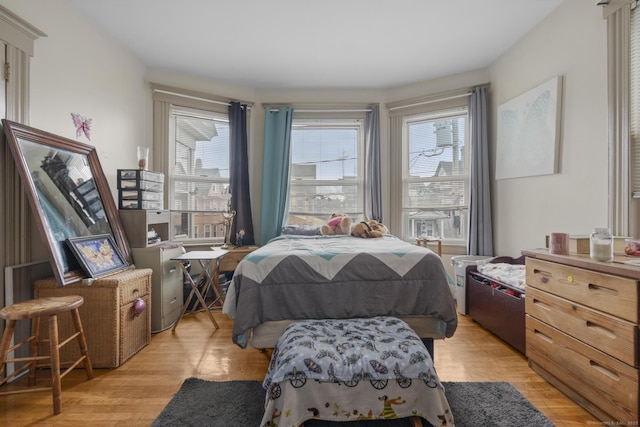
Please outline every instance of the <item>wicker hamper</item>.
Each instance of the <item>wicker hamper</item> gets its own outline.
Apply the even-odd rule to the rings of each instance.
[[[34,285],[35,297],[71,295],[71,294],[84,296],[84,303],[79,309],[93,368],[114,368],[121,365],[150,342],[151,334],[151,269],[134,269],[97,279],[89,286],[78,282],[60,288],[55,278],[37,280]],[[59,318],[59,329],[61,339],[72,334],[73,328],[72,321],[64,317]],[[79,353],[77,346],[66,346],[61,349],[61,362],[75,359]],[[146,302],[146,310],[140,314],[136,314],[133,307],[138,296]],[[48,336],[47,323],[43,322],[41,336]]]

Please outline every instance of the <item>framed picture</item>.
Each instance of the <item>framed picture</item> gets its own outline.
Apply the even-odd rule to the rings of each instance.
[[[562,80],[560,75],[497,107],[498,118],[496,161],[496,179],[502,179],[553,174],[558,172],[558,159],[560,132]]]
[[[66,241],[81,266],[87,275],[92,278],[96,278],[122,270],[126,269],[128,265],[115,243],[111,235],[107,234],[102,234],[82,237],[68,238]]]

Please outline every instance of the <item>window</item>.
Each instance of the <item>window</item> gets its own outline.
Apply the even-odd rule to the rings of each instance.
[[[169,176],[167,180],[169,209],[172,213],[173,239],[184,241],[196,239],[224,240],[224,220],[221,213],[228,207],[229,195],[227,191],[229,184],[229,126],[227,114],[173,106],[170,111],[170,136],[169,141],[170,159]]]
[[[291,142],[291,162],[288,225],[323,225],[332,213],[346,213],[355,220],[362,217],[364,208],[363,174],[363,148],[364,144],[363,119],[293,119]]]
[[[630,66],[630,80],[629,84],[630,102],[630,116],[629,121],[630,125],[629,140],[629,189],[630,197],[622,191],[617,197],[623,200],[629,197],[628,232],[623,234],[637,237],[640,233],[640,98],[638,95],[640,92],[640,8],[636,7],[631,10],[629,62]],[[614,231],[619,231],[619,227],[614,227]],[[621,150],[625,149],[624,145]]]
[[[457,241],[466,243],[467,235],[469,188],[469,161],[466,126],[467,122],[467,108],[405,116],[403,120],[402,147],[403,151],[402,182],[402,237],[408,240],[430,236],[441,237],[451,243]]]

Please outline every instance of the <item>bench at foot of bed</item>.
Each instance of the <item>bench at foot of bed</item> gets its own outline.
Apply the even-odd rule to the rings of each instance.
[[[442,386],[433,367],[433,361],[422,341],[406,323],[394,317],[377,317],[366,319],[340,319],[306,320],[293,323],[283,333],[274,349],[265,381],[265,412],[261,426],[299,426],[312,419],[343,422],[349,421],[409,418],[413,426],[421,426],[423,418],[433,425],[454,425],[453,417]]]
[[[412,417],[410,417],[409,420],[411,427],[422,427],[423,425],[420,417],[414,416]],[[304,423],[303,423],[299,425],[301,426],[299,427],[306,427]]]

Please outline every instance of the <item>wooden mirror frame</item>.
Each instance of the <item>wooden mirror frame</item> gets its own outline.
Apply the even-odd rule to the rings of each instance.
[[[53,271],[60,286],[62,286],[79,281],[87,277],[78,264],[69,265],[60,254],[60,250],[67,250],[65,242],[55,240],[48,216],[45,212],[19,141],[24,141],[34,144],[38,144],[53,151],[60,150],[87,157],[85,161],[88,165],[97,191],[101,201],[104,214],[116,244],[127,262],[131,263],[131,251],[123,229],[113,197],[99,161],[95,147],[8,120],[2,119],[5,134],[16,164],[33,211],[39,229],[48,246],[48,251]],[[82,237],[80,236],[65,236],[69,237]]]

